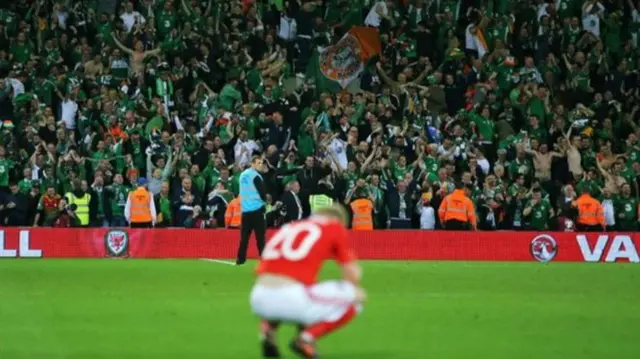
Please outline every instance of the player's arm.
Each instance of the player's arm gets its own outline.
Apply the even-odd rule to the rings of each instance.
[[[352,260],[352,261],[342,264],[342,268],[343,276],[344,280],[349,282],[357,286],[359,286],[360,281],[362,277],[362,270],[360,264],[356,260]]]

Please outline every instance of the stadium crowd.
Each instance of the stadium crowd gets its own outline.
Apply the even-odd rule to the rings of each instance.
[[[0,153],[0,226],[127,226],[124,210],[128,194],[141,180],[155,197],[159,226],[211,228],[224,227],[226,210],[238,193],[238,176],[256,153],[264,158],[264,177],[269,191],[267,214],[271,226],[308,215],[314,194],[349,204],[369,202],[375,228],[439,228],[438,208],[444,197],[462,183],[477,212],[479,229],[563,229],[562,218],[575,216],[570,206],[583,188],[602,201],[608,227],[623,230],[637,230],[640,163],[639,120],[640,112],[639,62],[640,2],[617,0],[557,1],[460,0],[347,1],[337,0],[140,0],[133,2],[77,0],[13,0],[0,3]],[[314,73],[311,58],[356,26],[378,27],[383,52],[365,64],[364,72],[348,91],[330,92]]]

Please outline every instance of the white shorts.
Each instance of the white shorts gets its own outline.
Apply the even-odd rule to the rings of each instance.
[[[253,312],[263,319],[270,321],[279,321],[307,325],[323,322],[334,322],[340,319],[349,310],[351,306],[356,305],[356,287],[351,283],[344,281],[327,281],[307,287],[301,284],[295,284],[278,287],[268,287],[256,284],[251,292],[250,301]]]

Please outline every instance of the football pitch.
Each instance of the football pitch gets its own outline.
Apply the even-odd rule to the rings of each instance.
[[[640,324],[640,266],[625,264],[426,262],[364,261],[364,286],[370,296],[364,311],[349,327],[319,342],[321,358],[345,359],[492,358],[617,358],[638,358]],[[176,359],[259,358],[258,321],[249,311],[248,294],[252,285],[254,264],[238,267],[204,261],[154,260],[0,260],[0,359],[128,359],[155,358]],[[293,328],[283,328],[279,334],[284,358],[294,358],[286,346],[293,334]],[[339,271],[331,264],[322,274],[327,278],[336,277]]]

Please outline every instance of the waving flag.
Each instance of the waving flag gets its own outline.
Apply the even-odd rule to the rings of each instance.
[[[372,57],[380,53],[381,49],[378,30],[374,28],[364,27],[354,27],[335,44],[328,47],[321,52],[315,54],[311,60],[307,69],[307,78],[311,78],[315,79],[316,87],[319,91],[324,91],[337,92],[345,88],[359,76],[364,69],[364,63]]]

